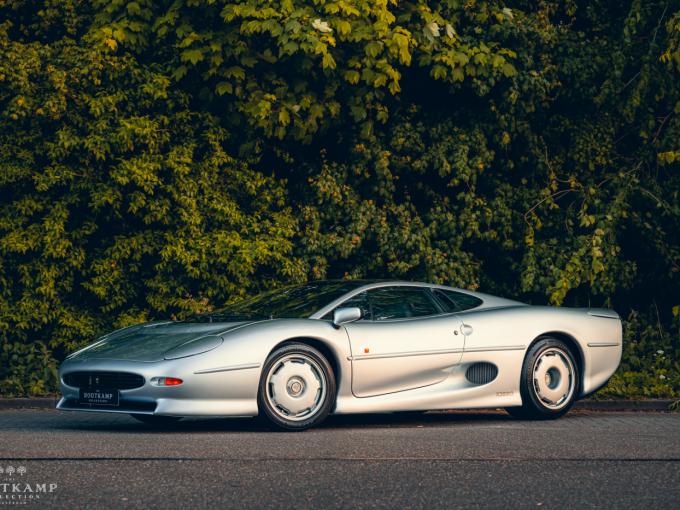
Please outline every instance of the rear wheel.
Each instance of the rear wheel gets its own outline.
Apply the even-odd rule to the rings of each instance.
[[[130,416],[141,422],[149,425],[158,426],[168,426],[177,423],[182,417],[168,416],[156,415],[134,414],[130,414]]]
[[[574,402],[579,390],[579,377],[578,368],[571,350],[563,341],[547,337],[540,340],[530,349],[524,361],[521,377],[520,388],[523,403],[521,407],[506,408],[506,411],[514,417],[526,419],[552,419],[560,417],[569,411]]]
[[[299,431],[320,424],[329,414],[335,401],[336,385],[332,369],[326,358],[317,350],[305,344],[287,344],[273,352],[267,360],[263,368],[258,394],[258,404],[260,412],[269,423],[282,430]]]

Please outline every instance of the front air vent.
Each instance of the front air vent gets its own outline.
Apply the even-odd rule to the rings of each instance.
[[[476,385],[481,385],[486,384],[494,380],[498,374],[498,369],[496,365],[486,362],[478,362],[469,366],[466,372],[466,377],[468,381]]]
[[[114,389],[122,390],[138,388],[144,385],[145,381],[143,376],[137,374],[124,372],[83,371],[67,373],[63,377],[64,383],[72,387],[85,388],[91,388]]]

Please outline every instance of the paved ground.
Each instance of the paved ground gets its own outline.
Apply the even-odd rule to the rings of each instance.
[[[514,420],[502,413],[462,413],[415,416],[372,416],[333,418],[322,428],[301,433],[275,433],[258,426],[253,420],[185,421],[170,429],[151,429],[126,416],[27,410],[0,412],[0,486],[0,497],[10,493],[14,483],[37,490],[37,484],[56,484],[52,493],[33,494],[33,499],[0,499],[0,506],[46,507],[221,508],[501,508],[676,508],[680,497],[680,413],[632,413],[574,412],[555,422],[527,422]],[[25,474],[7,474],[7,466],[26,468]]]

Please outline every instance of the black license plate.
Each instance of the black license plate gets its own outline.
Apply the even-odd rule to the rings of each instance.
[[[83,404],[96,405],[115,406],[119,406],[119,391],[117,390],[83,388],[80,389],[80,403]]]

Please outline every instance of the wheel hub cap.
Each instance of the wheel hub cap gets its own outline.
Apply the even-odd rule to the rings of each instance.
[[[287,391],[290,396],[295,397],[299,397],[303,392],[305,388],[305,384],[304,380],[300,379],[299,377],[295,376],[288,381],[287,386]]]
[[[552,348],[543,352],[538,358],[534,366],[534,385],[536,393],[538,397],[546,407],[553,409],[558,409],[566,405],[569,401],[574,391],[575,383],[573,363],[567,354],[560,349]]]
[[[295,354],[285,356],[273,364],[267,375],[267,398],[272,409],[282,417],[288,420],[299,421],[309,418],[317,412],[323,404],[326,392],[326,381],[321,368],[315,360],[302,354]]]

